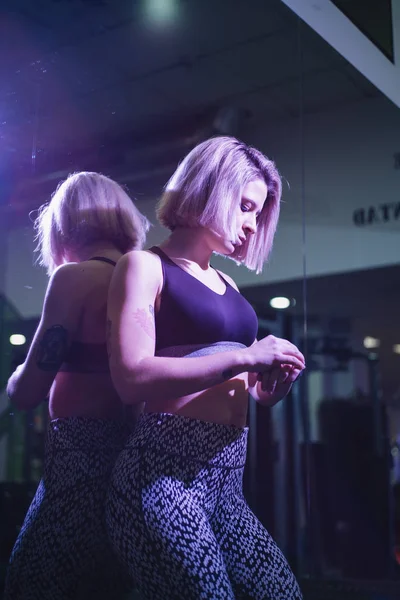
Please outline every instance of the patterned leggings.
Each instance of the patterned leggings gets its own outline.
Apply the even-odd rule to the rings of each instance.
[[[115,551],[137,583],[143,598],[148,600],[193,599],[300,600],[302,596],[295,578],[277,545],[250,510],[243,496],[242,481],[246,452],[247,430],[161,413],[143,414],[114,467],[106,510],[108,531]]]
[[[113,554],[107,539],[104,516],[104,505],[111,468],[129,433],[128,427],[118,422],[76,418],[51,420],[48,431],[44,474],[25,519],[12,553],[7,575],[4,600],[79,600],[118,599],[126,592],[128,580]]]

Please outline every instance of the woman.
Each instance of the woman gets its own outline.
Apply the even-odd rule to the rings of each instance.
[[[148,224],[122,188],[114,181],[98,173],[83,172],[72,175],[58,187],[49,204],[42,206],[35,223],[40,261],[50,276],[40,323],[24,363],[18,367],[9,380],[7,390],[10,399],[20,409],[34,408],[48,396],[50,420],[45,459],[44,473],[13,550],[8,571],[5,594],[6,600],[118,598],[126,588],[126,583],[108,546],[103,514],[105,493],[112,465],[130,430],[123,406],[113,386],[109,371],[106,343],[106,308],[108,289],[115,264],[124,253],[143,248]]]
[[[247,506],[241,488],[246,452],[248,392],[269,407],[285,396],[305,366],[303,354],[288,341],[270,336],[256,342],[257,318],[250,304],[242,297],[232,279],[209,266],[212,253],[218,253],[259,272],[270,251],[278,219],[281,190],[281,180],[273,163],[256,150],[233,138],[221,137],[203,142],[189,153],[170,180],[158,207],[158,220],[172,232],[161,246],[123,256],[112,278],[108,303],[110,363],[112,379],[123,401],[130,405],[145,401],[144,413],[114,467],[106,510],[107,524],[113,547],[146,599],[297,599],[302,597],[296,581],[279,549]]]

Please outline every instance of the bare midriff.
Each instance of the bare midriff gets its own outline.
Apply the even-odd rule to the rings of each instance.
[[[110,373],[92,373],[58,372],[50,393],[49,406],[50,419],[58,418],[79,417],[102,419],[118,419],[123,417],[123,406],[113,386]]]
[[[164,400],[161,393],[159,398],[147,401],[145,407],[144,412],[159,412],[176,414],[190,418],[200,420],[226,425],[230,425],[242,428],[246,426],[247,413],[248,407],[248,378],[246,372],[225,382],[203,391],[171,400]]]

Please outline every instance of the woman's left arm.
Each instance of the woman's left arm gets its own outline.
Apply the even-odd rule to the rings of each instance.
[[[58,268],[52,275],[47,288],[41,319],[24,363],[19,365],[8,381],[7,388],[8,398],[20,409],[27,409],[34,408],[47,398],[56,375],[66,357],[77,327],[80,313],[80,304],[77,300],[79,292],[79,281],[77,281],[77,266],[67,264]]]

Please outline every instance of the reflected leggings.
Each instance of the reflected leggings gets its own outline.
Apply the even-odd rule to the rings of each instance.
[[[126,442],[130,430],[127,425],[114,421],[80,418],[54,419],[50,422],[47,437],[44,474],[27,514],[12,552],[6,580],[4,600],[105,600],[121,598],[131,586],[129,578],[125,575],[110,549],[105,526],[104,507],[109,478],[114,461]]]
[[[302,596],[295,578],[279,548],[248,507],[243,495],[242,484],[248,430],[162,413],[152,413],[141,415],[138,425],[118,459],[113,471],[106,510],[107,527],[114,550],[137,583],[143,598],[149,600],[194,599],[300,600]]]

